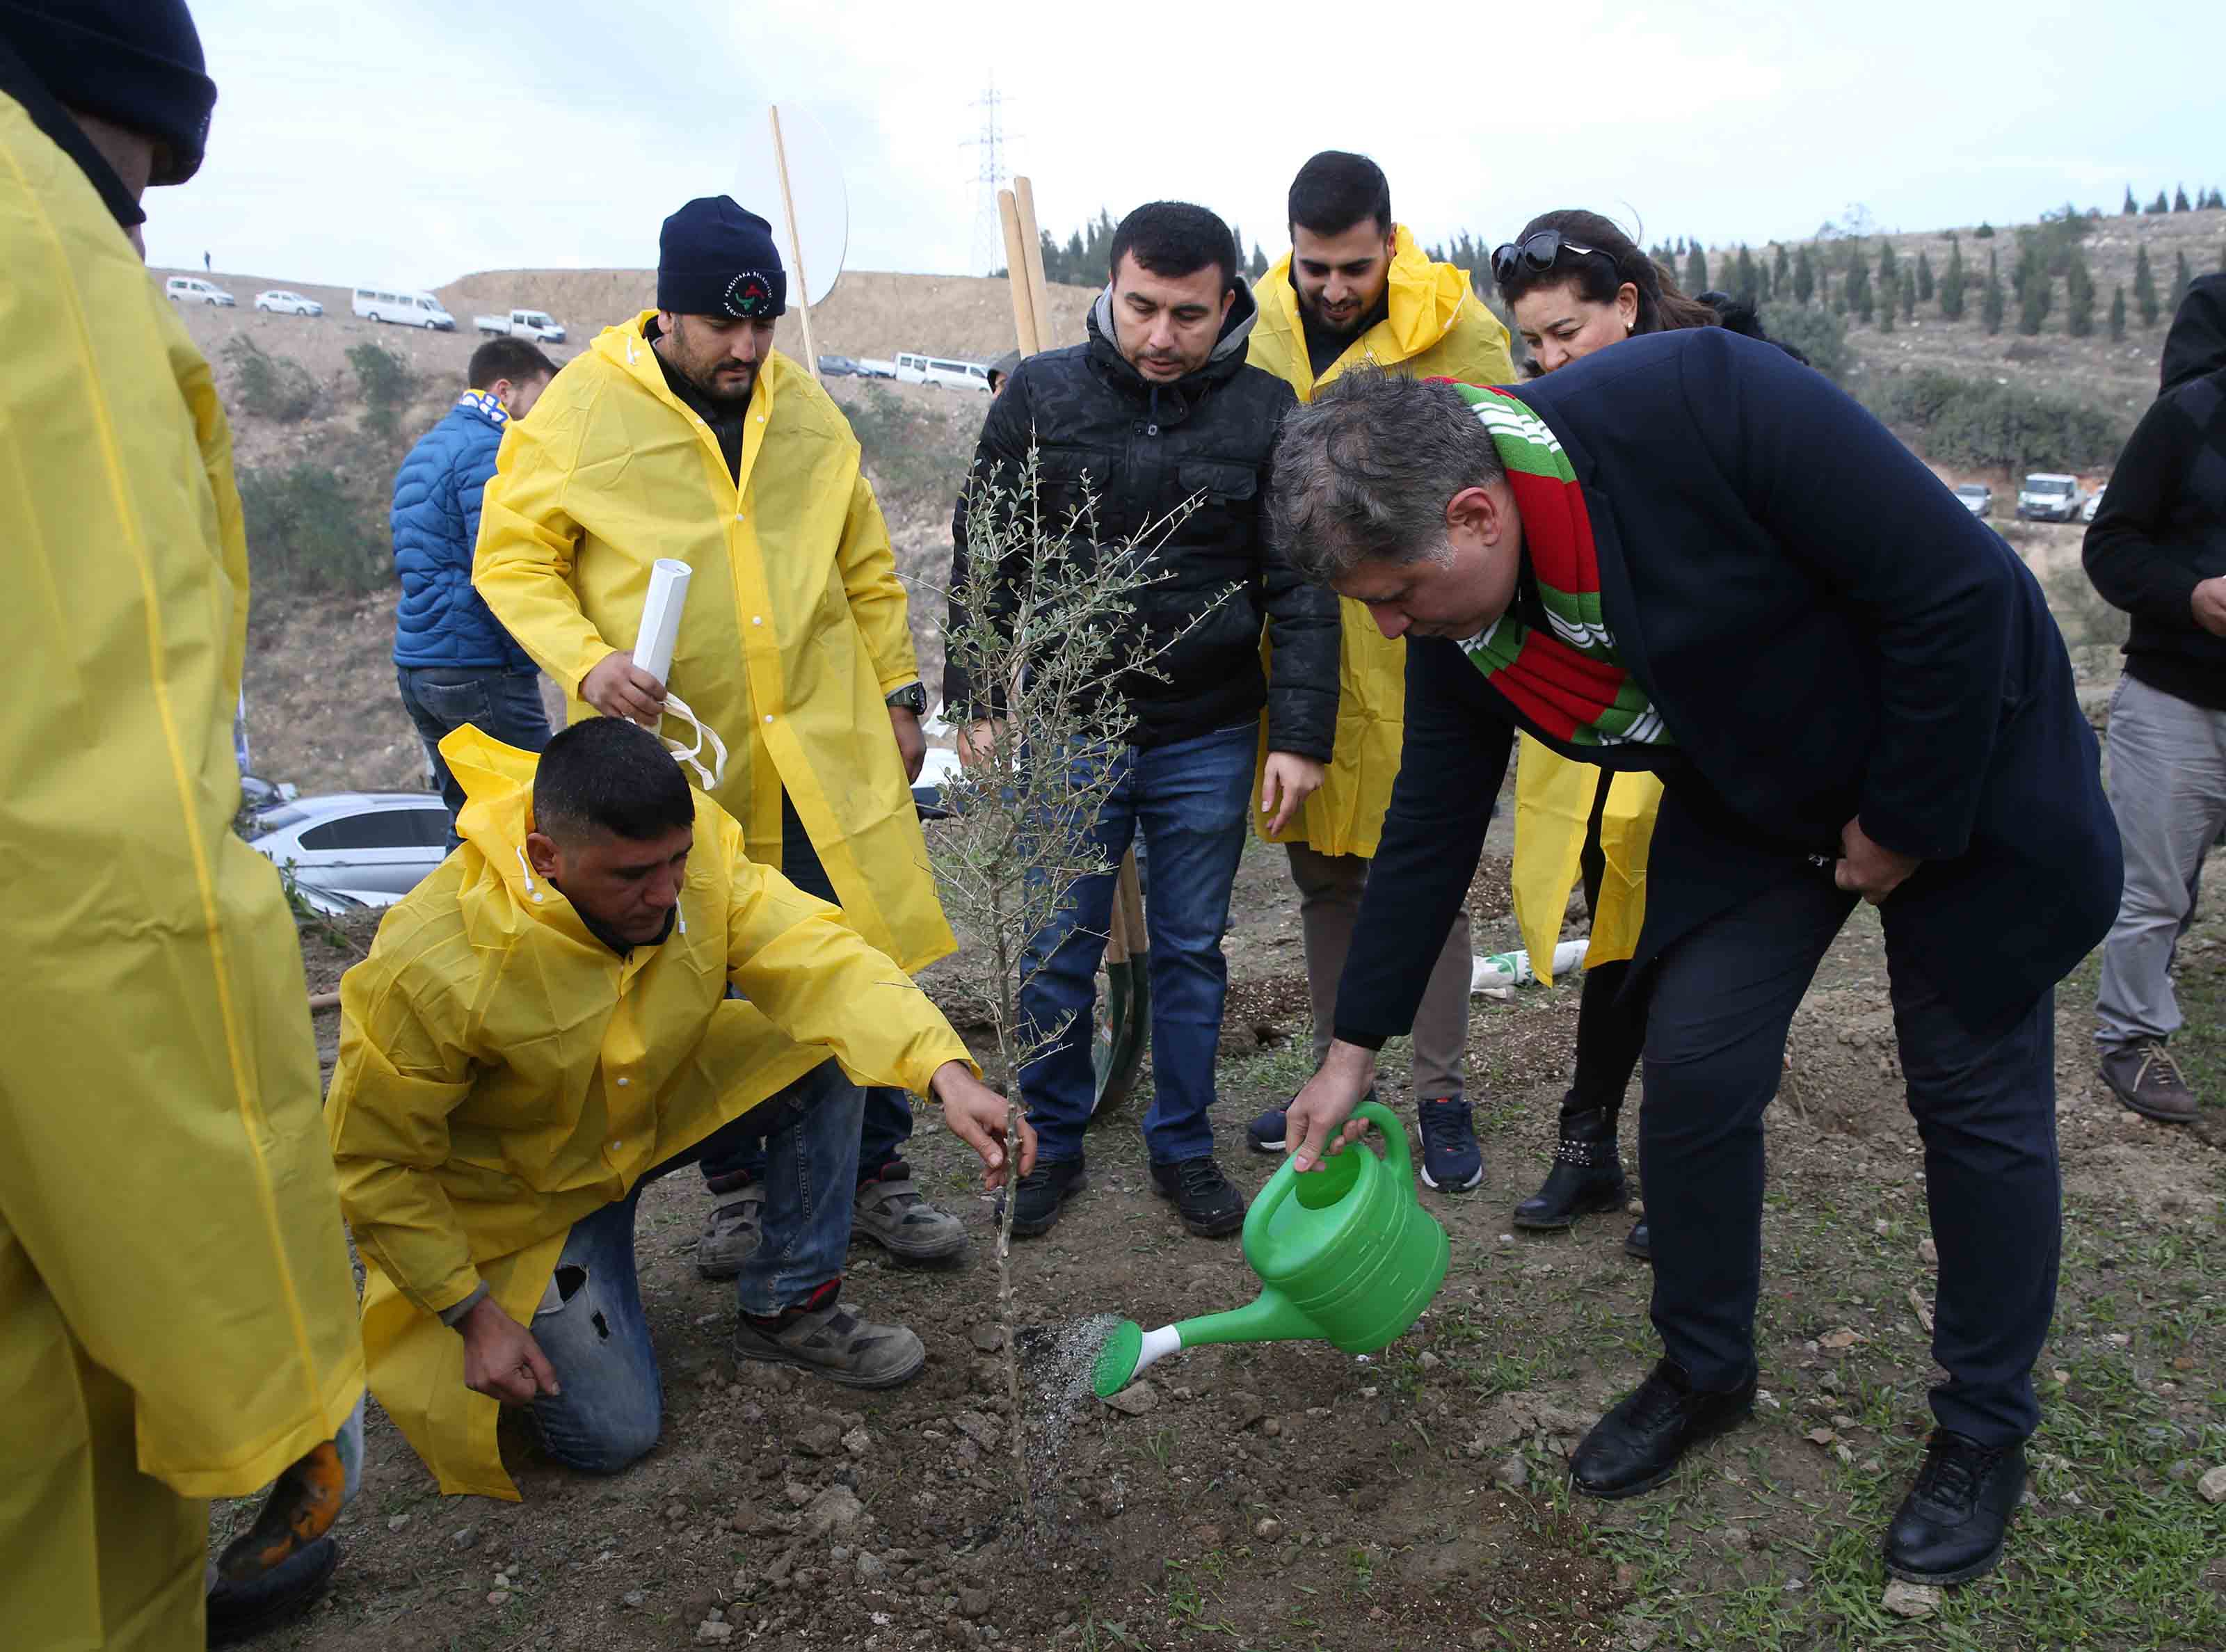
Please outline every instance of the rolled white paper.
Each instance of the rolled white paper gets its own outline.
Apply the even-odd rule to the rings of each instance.
[[[692,569],[688,563],[674,559],[659,559],[654,562],[633,658],[635,665],[669,686],[668,676]]]

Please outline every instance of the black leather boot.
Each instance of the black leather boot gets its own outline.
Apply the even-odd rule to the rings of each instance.
[[[1579,1215],[1617,1210],[1625,1202],[1627,1193],[1618,1148],[1614,1119],[1605,1109],[1596,1109],[1572,1114],[1564,1108],[1551,1170],[1540,1191],[1516,1206],[1511,1220],[1516,1227],[1534,1231],[1567,1229]]]

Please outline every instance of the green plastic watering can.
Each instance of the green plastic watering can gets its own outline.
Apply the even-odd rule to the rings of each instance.
[[[1265,1287],[1257,1299],[1245,1307],[1185,1320],[1147,1333],[1133,1320],[1115,1329],[1092,1369],[1093,1389],[1102,1398],[1116,1394],[1148,1365],[1180,1348],[1208,1344],[1281,1340],[1326,1340],[1346,1353],[1371,1353],[1387,1345],[1412,1325],[1434,1298],[1448,1268],[1449,1242],[1443,1227],[1419,1204],[1405,1127],[1389,1109],[1371,1101],[1356,1110],[1381,1130],[1388,1149],[1382,1158],[1355,1145],[1325,1160],[1322,1169],[1301,1176],[1288,1158],[1253,1201],[1241,1239],[1245,1258]]]

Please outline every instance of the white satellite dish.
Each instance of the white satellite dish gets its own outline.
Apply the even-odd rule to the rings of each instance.
[[[736,202],[770,222],[788,276],[792,304],[817,305],[824,302],[838,283],[847,251],[848,223],[847,193],[839,161],[823,126],[803,108],[792,103],[779,105],[779,129],[786,165],[786,200],[774,147],[772,107],[760,101],[747,108],[742,117],[744,136],[732,193]],[[791,234],[788,206],[792,205],[796,232]]]

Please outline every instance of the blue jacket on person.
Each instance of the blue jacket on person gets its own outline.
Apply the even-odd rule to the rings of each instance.
[[[473,588],[471,577],[484,486],[493,473],[506,417],[493,396],[468,391],[444,418],[416,443],[404,461],[395,480],[391,516],[394,562],[403,590],[397,611],[393,659],[399,667],[480,668],[526,672],[537,669]]]

